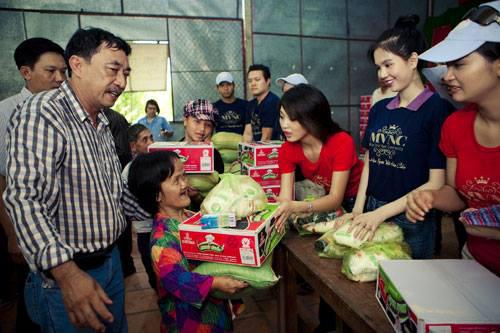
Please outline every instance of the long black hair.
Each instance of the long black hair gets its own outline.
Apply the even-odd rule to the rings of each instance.
[[[176,153],[169,151],[156,151],[150,153],[137,156],[130,166],[128,181],[128,185],[131,192],[137,199],[141,207],[153,216],[157,213],[159,208],[157,200],[160,190],[161,183],[168,178],[172,176],[175,171],[175,162],[179,157]]]
[[[338,132],[343,131],[339,124],[333,121],[329,104],[327,99],[319,89],[307,84],[300,84],[284,93],[280,101],[279,108],[283,107],[291,121],[297,121],[313,136],[319,139],[324,143],[327,141],[328,137]]]
[[[379,48],[388,51],[401,57],[406,60],[410,58],[413,52],[420,54],[424,52],[427,48],[425,39],[423,35],[416,27],[419,21],[419,15],[411,15],[399,17],[394,27],[383,32],[378,38],[370,47],[367,54],[369,59],[374,62],[374,51]],[[418,65],[418,69],[423,69],[425,61],[419,60]]]

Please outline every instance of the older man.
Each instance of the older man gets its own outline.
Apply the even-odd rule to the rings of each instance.
[[[125,189],[120,176],[121,168],[115,150],[109,123],[102,110],[113,105],[125,88],[130,69],[128,59],[130,48],[125,41],[104,30],[93,28],[78,30],[71,38],[66,48],[65,57],[72,77],[57,89],[35,95],[27,100],[20,111],[13,115],[8,133],[7,188],[4,197],[7,209],[15,226],[20,245],[31,269],[26,288],[28,308],[36,309],[29,314],[47,332],[74,332],[79,327],[87,327],[99,332],[125,332],[127,328],[124,312],[124,288],[119,256],[115,242],[126,226],[123,208],[133,216],[137,207]]]

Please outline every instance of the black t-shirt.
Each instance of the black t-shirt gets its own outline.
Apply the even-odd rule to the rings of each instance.
[[[271,140],[281,140],[282,131],[279,122],[279,111],[278,109],[280,98],[269,90],[268,94],[259,105],[257,99],[253,99],[248,103],[247,118],[247,123],[250,123],[252,127],[253,137],[253,141],[260,141],[262,136],[262,128],[264,127],[273,129]]]
[[[245,124],[247,123],[246,118],[247,101],[237,98],[234,102],[229,104],[221,100],[214,103],[215,108],[220,112],[216,118],[216,132],[231,132],[243,135]]]

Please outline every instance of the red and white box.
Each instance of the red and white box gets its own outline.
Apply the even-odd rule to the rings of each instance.
[[[280,177],[281,173],[278,165],[261,166],[259,167],[249,166],[243,163],[241,165],[241,174],[250,176],[253,179],[263,187],[272,186],[279,186],[281,181]]]
[[[200,224],[201,216],[201,211],[179,225],[180,238],[182,250],[186,258],[196,260],[257,267],[261,266],[267,257],[274,250],[266,243],[270,238],[272,228],[276,219],[272,216],[278,205],[268,204],[263,212],[248,217],[242,220],[237,221],[237,228],[225,228],[203,229]]]
[[[361,95],[360,98],[360,102],[363,103],[371,103],[371,97],[373,96],[369,95]]]
[[[379,271],[376,286],[376,297],[391,324],[396,332],[408,332],[425,333],[434,332],[465,333],[500,332],[500,278],[473,260],[384,260],[379,263]]]
[[[266,195],[267,199],[269,203],[274,203],[276,202],[275,197],[278,197],[280,193],[280,185],[276,186],[264,186],[262,187]]]
[[[281,141],[275,141],[263,142],[259,141],[257,142],[247,143],[243,143],[243,142],[239,144],[239,157],[241,162],[249,166],[257,166],[274,165],[278,164],[279,150],[283,142]]]
[[[174,151],[184,163],[185,173],[210,173],[214,172],[214,149],[212,144],[200,143],[201,144],[182,142],[158,142],[151,144],[148,148],[148,152],[159,151]]]

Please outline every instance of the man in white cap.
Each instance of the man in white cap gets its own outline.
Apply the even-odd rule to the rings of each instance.
[[[281,87],[283,92],[285,92],[297,85],[302,84],[308,84],[308,82],[306,78],[301,74],[297,73],[292,73],[294,74],[291,74],[286,77],[281,77],[276,80],[276,84]]]
[[[215,108],[219,111],[219,113],[215,120],[216,130],[218,132],[231,132],[239,134],[243,134],[246,122],[246,115],[247,101],[234,96],[235,85],[233,77],[229,72],[220,72],[216,78],[216,87],[221,99],[220,99],[214,103]]]

